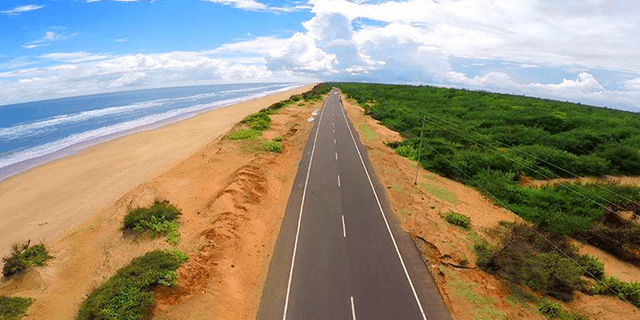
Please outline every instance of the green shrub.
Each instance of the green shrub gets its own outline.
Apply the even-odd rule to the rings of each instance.
[[[4,276],[10,276],[20,272],[32,265],[36,265],[43,266],[48,259],[53,258],[49,254],[44,244],[39,244],[34,246],[30,246],[30,241],[25,242],[19,242],[12,245],[10,254],[3,258],[4,265],[3,268],[3,272]]]
[[[263,145],[264,150],[268,152],[281,153],[283,148],[282,143],[277,141],[265,141],[264,140]]]
[[[33,299],[29,298],[13,297],[0,296],[0,319],[7,320],[17,320],[25,316],[28,308],[32,303]]]
[[[272,139],[274,140],[272,141],[277,142],[282,142],[282,137],[279,136]]]
[[[261,131],[260,130],[252,129],[242,129],[230,134],[228,138],[232,140],[255,140],[261,135]]]
[[[259,112],[250,115],[245,118],[242,123],[246,124],[252,129],[262,131],[269,128],[271,124],[271,120],[269,116],[266,112]]]
[[[124,220],[124,230],[129,230],[139,234],[146,233],[151,237],[160,235],[165,236],[167,241],[172,244],[177,244],[180,238],[178,218],[181,214],[180,210],[176,208],[167,201],[161,201],[156,199],[150,207],[146,208],[137,208],[129,211]]]
[[[408,144],[404,144],[395,148],[395,152],[401,156],[405,157],[411,160],[416,160],[417,158],[417,152],[413,146],[414,145]]]
[[[604,276],[604,264],[595,257],[588,254],[583,254],[585,255],[581,256],[580,263],[586,271],[585,276],[591,277],[597,280],[602,280]]]
[[[636,307],[640,308],[640,282],[629,282],[631,283],[624,282],[614,277],[607,277],[596,287],[595,292],[601,294],[611,295],[615,292],[620,298],[628,301],[635,305]]]
[[[563,320],[587,320],[587,317],[581,314],[570,311],[564,309],[558,304],[553,302],[546,299],[541,299],[538,305],[538,311],[547,318]]]
[[[94,290],[82,303],[76,319],[144,319],[148,317],[150,309],[154,302],[153,291],[158,285],[169,286],[176,285],[177,275],[175,271],[184,261],[185,253],[173,251],[162,251],[156,250],[134,259],[126,266],[121,269],[105,283]]]
[[[557,318],[560,314],[560,305],[549,300],[545,299],[541,299],[538,305],[538,311],[542,313],[545,317],[550,318]]]
[[[445,219],[450,223],[461,227],[467,229],[469,228],[471,221],[470,217],[467,216],[463,214],[454,212],[453,211],[449,211],[442,214]]]

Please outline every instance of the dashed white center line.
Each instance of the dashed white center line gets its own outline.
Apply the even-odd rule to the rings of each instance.
[[[355,313],[354,300],[352,295],[350,299],[351,301],[351,305],[352,315],[352,319],[355,320],[356,320],[356,315]]]
[[[335,135],[335,129],[334,127],[333,132]]]
[[[334,144],[336,144],[337,143],[335,137],[334,140]]]
[[[341,186],[340,177],[338,174],[337,179],[338,183],[338,187],[340,187]]]
[[[347,238],[346,237],[346,228],[345,224],[344,215],[342,215],[342,219],[343,233],[343,237]]]
[[[336,160],[338,160],[338,155],[336,151],[335,156]]]

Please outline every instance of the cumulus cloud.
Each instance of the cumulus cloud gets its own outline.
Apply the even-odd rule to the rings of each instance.
[[[2,11],[0,11],[0,13],[7,15],[11,15],[13,16],[18,15],[23,13],[40,9],[44,7],[43,5],[36,5],[32,4],[30,5],[26,5],[14,7],[14,8]]]

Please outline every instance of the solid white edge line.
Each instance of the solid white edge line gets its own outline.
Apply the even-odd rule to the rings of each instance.
[[[358,147],[351,129],[345,114],[341,101],[340,102],[341,110],[346,123],[350,133],[360,159],[366,174],[370,183],[371,188],[373,192],[380,211],[392,241],[405,274],[413,293],[415,299],[418,305],[424,320],[428,320],[427,319],[420,301],[407,269],[395,240],[395,238],[391,230],[385,214],[382,207],[378,196],[371,179],[368,171],[364,162],[360,151]]]
[[[343,233],[343,237],[346,238],[346,228],[345,224],[344,215],[342,215],[342,219]]]
[[[315,136],[314,143],[311,154],[304,186],[301,203],[294,246],[288,282],[284,308],[283,315],[283,320],[286,320],[289,299],[292,279],[295,261],[297,250],[297,245],[300,231],[301,221],[306,193],[308,185],[309,177],[318,136],[325,106],[328,99],[326,99],[323,105]]]
[[[353,296],[350,297],[351,302],[352,318],[354,320],[356,320],[356,318],[354,302]]]

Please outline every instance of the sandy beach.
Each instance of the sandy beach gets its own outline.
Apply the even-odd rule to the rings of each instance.
[[[51,242],[69,230],[79,225],[113,203],[129,190],[148,180],[152,179],[177,163],[187,158],[205,145],[226,132],[246,116],[292,95],[307,91],[313,86],[306,86],[300,88],[221,108],[153,130],[132,134],[88,148],[76,154],[41,165],[0,182],[0,242],[0,255],[5,255],[13,242],[24,240]]]

